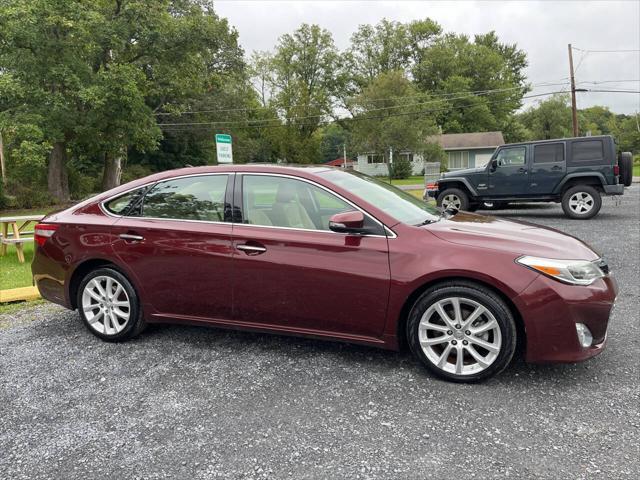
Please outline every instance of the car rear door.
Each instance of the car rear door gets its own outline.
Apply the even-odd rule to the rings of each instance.
[[[519,146],[501,147],[493,161],[497,162],[489,168],[489,182],[488,195],[497,197],[501,196],[505,196],[509,197],[527,195],[529,188],[529,171],[527,151],[527,147],[523,145]]]
[[[533,145],[531,146],[532,150],[531,174],[530,193],[540,195],[551,194],[566,174],[566,159],[565,142],[556,142]]]
[[[328,217],[333,213],[355,209],[353,205],[317,184],[301,179],[281,175],[261,174],[237,174],[234,202],[240,209],[234,228],[234,247],[237,251],[234,266],[234,320],[252,325],[318,335],[330,333],[351,340],[381,336],[384,328],[390,283],[387,239],[384,228],[378,223],[380,234],[357,236],[333,232],[328,229]]]
[[[203,319],[230,319],[232,312],[232,231],[230,201],[231,189],[227,199],[227,184],[232,185],[233,174],[209,174],[181,177],[159,182],[148,190],[142,199],[113,225],[114,239],[113,247],[116,254],[130,269],[135,278],[135,285],[141,292],[143,307],[150,313],[158,318],[167,317],[178,319],[192,317]]]

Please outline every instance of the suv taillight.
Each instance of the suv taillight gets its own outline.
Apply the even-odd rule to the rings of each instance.
[[[52,224],[37,224],[34,229],[34,239],[36,243],[40,246],[44,245],[48,238],[52,237],[58,228],[58,225]]]
[[[615,176],[619,176],[620,174],[620,169],[619,165],[614,165],[613,168],[613,172]]]

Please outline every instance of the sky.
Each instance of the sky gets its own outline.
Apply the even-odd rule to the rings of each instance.
[[[331,32],[337,47],[342,50],[348,48],[350,37],[360,24],[375,24],[383,18],[403,22],[429,17],[437,21],[445,31],[472,35],[495,30],[500,40],[507,43],[515,43],[528,54],[527,76],[530,83],[568,82],[569,71],[567,43],[582,50],[574,50],[577,88],[628,90],[640,91],[640,0],[620,1],[474,1],[470,2],[430,1],[239,1],[218,0],[214,4],[218,14],[227,19],[238,30],[240,42],[247,55],[256,50],[273,50],[279,36],[293,31],[302,23],[315,23]],[[640,93],[577,93],[578,108],[604,104],[617,113],[634,113],[640,111]],[[559,86],[537,87],[533,94],[567,87]],[[634,80],[630,82],[597,84],[580,82],[609,82],[613,80]],[[593,50],[637,50],[632,52],[593,52]]]

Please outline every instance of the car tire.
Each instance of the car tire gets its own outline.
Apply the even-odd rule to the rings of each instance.
[[[413,306],[409,314],[406,333],[408,343],[413,353],[430,372],[439,377],[453,382],[468,383],[483,381],[498,374],[508,366],[516,352],[517,332],[514,318],[510,309],[496,293],[485,287],[472,282],[458,281],[450,281],[433,286],[422,293]],[[448,319],[442,317],[440,311],[444,312]]]
[[[437,205],[440,207],[446,208],[451,205],[455,206],[459,210],[468,211],[470,205],[469,198],[466,192],[462,190],[455,188],[449,188],[442,191],[438,196],[437,201]]]
[[[133,338],[144,330],[146,323],[143,318],[138,296],[131,282],[120,272],[112,268],[99,268],[86,275],[80,284],[77,295],[77,305],[80,316],[89,331],[101,339],[110,342],[119,342]]]
[[[562,197],[562,207],[566,216],[573,219],[579,219],[583,220],[592,218],[600,211],[602,203],[601,195],[593,186],[587,185],[576,185],[566,190]]]
[[[631,152],[621,152],[618,158],[618,164],[620,172],[620,180],[623,185],[628,187],[631,186],[633,178],[633,156]]]

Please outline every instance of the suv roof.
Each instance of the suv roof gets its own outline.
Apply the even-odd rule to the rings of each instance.
[[[552,143],[563,142],[573,140],[581,140],[598,139],[611,138],[613,139],[612,135],[593,135],[595,136],[581,137],[571,137],[551,139],[537,140],[528,141],[511,143],[502,145],[500,146],[521,145],[535,144],[542,143]]]

